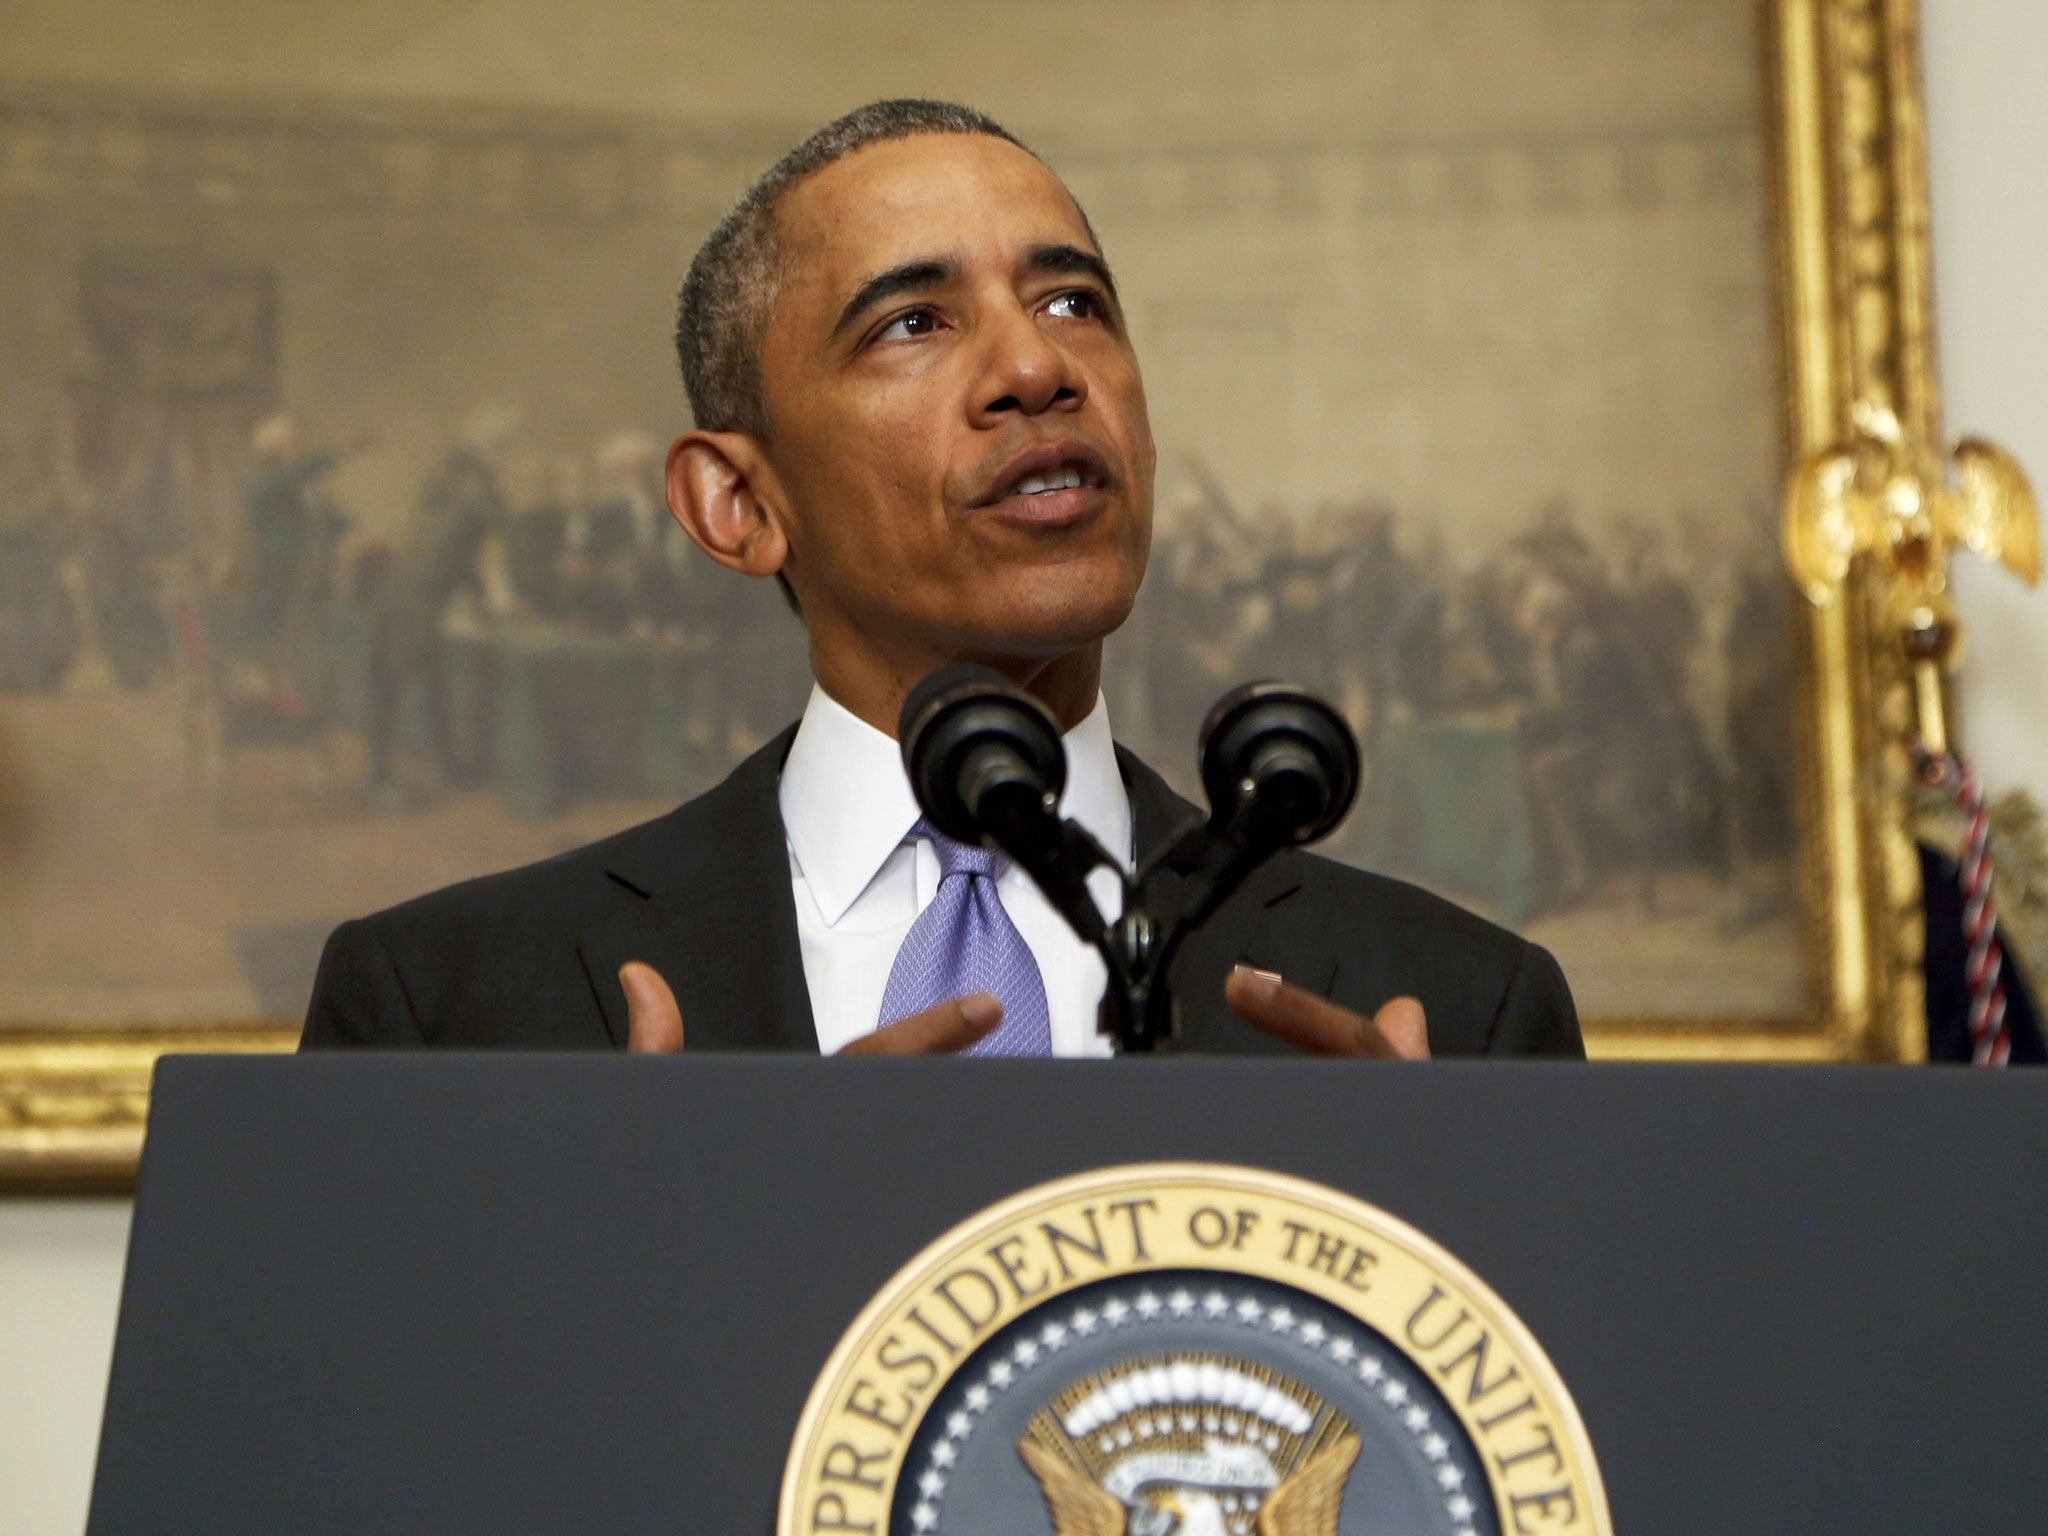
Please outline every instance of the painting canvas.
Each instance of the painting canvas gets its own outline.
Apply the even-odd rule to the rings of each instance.
[[[1116,733],[1187,789],[1205,708],[1238,680],[1286,676],[1331,697],[1360,733],[1367,783],[1330,853],[1434,888],[1552,947],[1590,1019],[1796,1018],[1810,1007],[1791,795],[1792,647],[1773,529],[1781,459],[1758,6],[1751,0],[1165,0],[988,11],[927,0],[565,4],[438,0],[320,15],[266,0],[232,0],[169,25],[154,7],[0,0],[12,54],[0,87],[0,1029],[78,1023],[210,1024],[297,1017],[332,924],[445,883],[544,856],[668,809],[796,717],[808,686],[801,627],[773,588],[714,568],[667,521],[657,482],[666,442],[688,423],[668,338],[681,270],[727,204],[783,149],[841,110],[885,94],[962,98],[1000,118],[1063,174],[1097,227],[1127,300],[1161,454],[1154,556],[1138,612],[1111,644],[1106,689]]]

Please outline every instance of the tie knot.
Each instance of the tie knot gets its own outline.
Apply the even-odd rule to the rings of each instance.
[[[913,835],[929,838],[940,862],[941,882],[957,874],[991,876],[998,873],[1001,855],[993,851],[953,839],[939,832],[921,818]]]

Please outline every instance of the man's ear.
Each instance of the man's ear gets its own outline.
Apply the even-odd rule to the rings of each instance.
[[[666,494],[670,511],[692,540],[714,560],[744,574],[766,578],[780,572],[788,556],[788,541],[780,522],[780,486],[757,440],[743,433],[691,431],[674,441],[666,463]]]

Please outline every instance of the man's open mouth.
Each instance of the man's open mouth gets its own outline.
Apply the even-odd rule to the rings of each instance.
[[[1083,443],[1064,443],[1033,448],[1017,456],[994,477],[993,488],[978,504],[989,507],[1013,498],[1055,497],[1069,491],[1105,491],[1114,483],[1101,454]]]
[[[1079,465],[1069,465],[1047,473],[1027,475],[1015,485],[1009,494],[1016,495],[1038,495],[1058,490],[1082,487],[1086,481]]]

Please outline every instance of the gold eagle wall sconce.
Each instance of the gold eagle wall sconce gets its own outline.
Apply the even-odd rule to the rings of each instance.
[[[2012,455],[1983,439],[1963,438],[1948,449],[1910,439],[1894,410],[1865,400],[1852,407],[1853,434],[1848,440],[1809,456],[1792,477],[1786,502],[1783,535],[1788,568],[1810,603],[1824,609],[1840,601],[1859,559],[1868,562],[1873,623],[1899,639],[1911,677],[1918,747],[1930,759],[1946,759],[1951,749],[1942,682],[1956,655],[1958,633],[1948,575],[1949,554],[1958,546],[2008,569],[2032,586],[2040,580],[2042,555],[2037,499],[2026,475]]]

